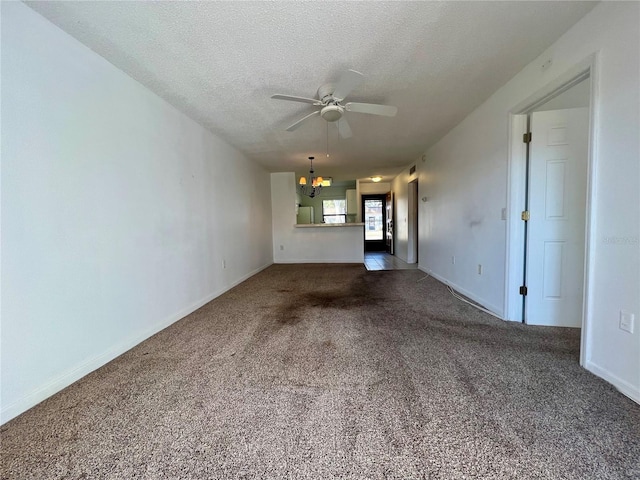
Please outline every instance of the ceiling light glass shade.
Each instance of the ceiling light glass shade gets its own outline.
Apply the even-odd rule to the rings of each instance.
[[[378,176],[373,176],[375,177],[371,177],[371,180],[376,183],[381,181],[382,179],[382,177]]]
[[[321,111],[322,118],[329,122],[334,122],[340,119],[344,113],[344,109],[338,105],[333,104],[325,106]]]
[[[300,177],[299,184],[300,185],[306,185],[307,183],[306,178],[304,177]]]

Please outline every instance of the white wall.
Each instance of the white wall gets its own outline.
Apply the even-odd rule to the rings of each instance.
[[[368,182],[359,182],[359,191],[360,195],[377,194],[385,194],[391,190],[391,184],[388,182],[380,182],[376,183]]]
[[[268,173],[21,3],[2,2],[2,284],[1,301],[2,419],[3,423],[187,314],[272,262],[270,186]]]
[[[273,226],[273,258],[275,263],[364,263],[364,234],[362,226],[320,227],[295,228],[296,218],[295,212],[296,198],[295,174],[291,172],[271,173],[271,199]]]
[[[501,208],[506,207],[509,134],[509,112],[596,52],[597,57],[595,114],[596,118],[593,180],[595,192],[593,208],[595,215],[591,233],[591,284],[589,288],[588,337],[589,347],[585,367],[611,382],[636,401],[640,401],[640,181],[640,2],[622,3],[604,2],[597,6],[544,53],[499,90],[427,152],[427,163],[418,163],[420,179],[419,197],[427,196],[429,200],[420,211],[420,267],[453,285],[498,313],[504,309],[505,222],[501,220]],[[633,335],[618,329],[620,309],[635,313],[637,326]],[[550,57],[553,61],[551,67],[543,72],[540,67]],[[479,276],[476,269],[478,263],[483,264],[484,274]],[[456,255],[456,265],[451,264],[451,255]]]

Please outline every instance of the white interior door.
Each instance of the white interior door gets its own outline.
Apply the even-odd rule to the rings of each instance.
[[[532,140],[530,146],[529,209],[527,267],[527,291],[525,316],[527,324],[569,327],[582,327],[587,172],[588,148],[588,128],[589,122],[588,107],[532,113],[531,119]]]

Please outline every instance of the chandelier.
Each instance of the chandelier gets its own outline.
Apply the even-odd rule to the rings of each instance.
[[[313,163],[314,157],[309,157],[310,163],[309,179],[308,183],[307,180],[304,176],[300,177],[299,184],[299,189],[301,194],[308,196],[312,198],[320,194],[322,187],[323,178],[321,176],[315,177],[314,174]]]

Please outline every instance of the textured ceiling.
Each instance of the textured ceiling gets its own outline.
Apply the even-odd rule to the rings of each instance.
[[[26,2],[29,6],[185,113],[272,171],[306,171],[309,155],[316,155],[316,172],[339,179],[360,178],[376,174],[386,175],[385,181],[406,166],[543,51],[595,5],[591,2],[268,2]],[[347,101],[383,103],[399,107],[395,118],[346,113],[354,135],[349,139],[339,139],[336,126],[316,117],[290,133],[284,128],[315,109],[310,105],[271,99],[274,92],[313,98],[320,84],[335,81],[348,67],[366,74],[366,81],[347,97]],[[330,158],[326,157],[328,135]]]

